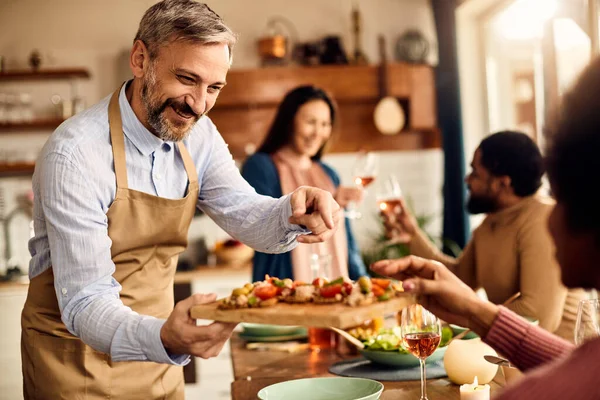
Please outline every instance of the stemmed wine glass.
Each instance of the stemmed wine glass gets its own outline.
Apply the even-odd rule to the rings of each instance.
[[[377,175],[378,165],[378,158],[375,153],[367,152],[361,152],[355,162],[353,169],[353,183],[358,187],[364,189],[368,186],[373,183]],[[349,202],[346,208],[345,217],[352,219],[359,219],[362,215],[356,208],[356,204],[353,202]]]
[[[441,325],[438,318],[419,304],[413,304],[403,309],[401,317],[401,330],[404,343],[408,351],[420,360],[421,394],[420,400],[428,400],[426,392],[426,384],[425,361],[437,348],[441,339]]]
[[[407,206],[402,202],[403,194],[400,185],[395,175],[390,175],[378,189],[376,198],[378,207],[383,218],[388,221],[398,221],[404,211],[403,208]],[[398,224],[393,230],[388,233],[390,241],[385,244],[400,243],[408,243],[411,239],[412,235],[402,230]]]
[[[577,319],[575,329],[575,344],[580,345],[589,340],[600,336],[600,300],[596,299],[589,299],[580,301],[578,309]]]
[[[377,192],[377,201],[379,209],[384,212],[397,213],[399,210],[396,209],[400,207],[400,201],[402,197],[402,191],[395,175],[390,175],[385,181],[382,186]]]

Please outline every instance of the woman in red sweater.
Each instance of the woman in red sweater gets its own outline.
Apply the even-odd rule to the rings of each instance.
[[[444,320],[471,328],[500,353],[504,355],[520,369],[527,372],[525,378],[508,387],[498,396],[497,400],[535,400],[600,399],[600,373],[598,369],[600,357],[600,338],[592,339],[578,348],[569,343],[523,320],[507,309],[479,299],[472,290],[440,263],[412,256],[403,259],[380,261],[371,267],[375,272],[404,280],[404,290],[422,295],[422,304]],[[564,96],[559,115],[548,133],[547,164],[549,180],[557,202],[548,220],[548,227],[556,247],[556,257],[560,265],[562,282],[569,288],[583,287],[590,289],[600,289],[600,206],[598,199],[600,192],[595,176],[600,173],[600,113],[598,109],[598,95],[600,91],[600,59],[596,59],[583,73],[571,91]]]

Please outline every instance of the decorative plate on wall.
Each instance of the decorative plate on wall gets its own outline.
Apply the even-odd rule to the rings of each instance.
[[[430,45],[428,41],[420,31],[416,30],[406,30],[399,38],[396,43],[396,59],[399,61],[403,61],[413,63],[425,63],[428,54]]]

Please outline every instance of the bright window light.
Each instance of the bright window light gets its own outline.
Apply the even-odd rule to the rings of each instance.
[[[509,40],[528,40],[542,37],[545,22],[553,16],[554,16],[558,7],[558,0],[518,0],[501,13],[498,17],[494,24],[496,28],[503,37]]]
[[[576,22],[569,18],[557,18],[554,23],[555,33],[555,44],[559,50],[565,50],[573,48],[583,48],[587,49],[591,46],[589,37]]]

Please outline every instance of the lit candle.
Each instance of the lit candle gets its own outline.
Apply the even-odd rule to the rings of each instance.
[[[460,400],[490,400],[490,386],[486,384],[484,385],[479,385],[477,377],[475,377],[473,384],[465,384],[460,386]]]

